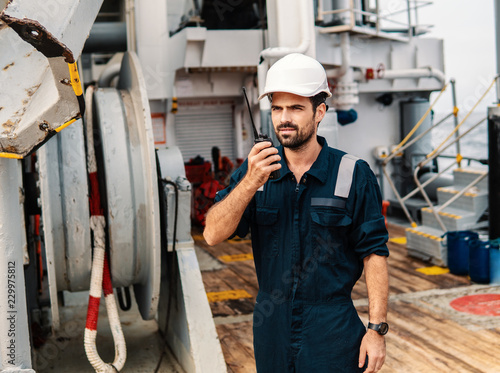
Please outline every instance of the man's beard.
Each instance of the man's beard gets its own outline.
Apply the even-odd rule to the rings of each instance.
[[[314,135],[315,134],[314,125],[309,125],[300,130],[298,126],[292,123],[283,123],[278,126],[275,131],[277,137],[282,146],[289,149],[294,150],[300,150],[305,144],[309,142]],[[295,130],[295,132],[288,134],[283,134],[279,131],[284,128],[291,128]]]

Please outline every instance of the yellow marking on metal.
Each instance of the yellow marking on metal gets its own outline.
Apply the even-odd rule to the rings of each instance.
[[[484,171],[476,169],[470,169],[458,168],[453,171],[468,173],[480,174],[484,174],[487,172],[485,171]]]
[[[445,192],[447,193],[456,194],[460,193],[460,191],[454,190],[449,188],[441,187],[436,189],[439,191]],[[475,197],[479,194],[475,193],[466,192],[466,193],[462,194],[465,196],[471,197]]]
[[[205,239],[204,238],[202,234],[198,234],[196,235],[192,235],[193,240],[197,241],[201,241]]]
[[[217,258],[225,262],[231,262],[242,261],[253,260],[253,254],[249,253],[247,254],[227,255],[220,256]]]
[[[72,86],[76,96],[81,96],[83,93],[83,91],[78,71],[77,62],[68,64],[69,68],[71,83]]]
[[[447,268],[440,267],[436,266],[431,266],[433,267],[429,267],[419,268],[415,270],[426,275],[440,275],[444,274],[449,273],[449,269]]]
[[[457,154],[456,156],[456,160],[457,164],[460,164],[463,159],[463,156],[461,154]]]
[[[417,224],[414,222],[412,222],[411,225],[414,229],[415,228],[417,227]]]
[[[23,156],[17,154],[2,152],[0,152],[0,158],[15,159],[23,159]]]
[[[406,237],[397,237],[389,239],[390,242],[397,244],[405,245],[407,244],[407,240]]]
[[[232,290],[217,292],[207,292],[207,296],[209,303],[218,302],[229,300],[233,300],[246,298],[250,298],[252,297],[246,290],[242,289],[238,289],[236,290]]]
[[[438,213],[439,215],[455,219],[461,219],[462,217],[463,216],[456,215],[451,213],[439,211]],[[426,208],[422,208],[422,211],[432,213],[432,209],[425,207]]]
[[[456,118],[457,117],[459,110],[459,108],[455,106],[453,109],[453,114]]]
[[[73,123],[78,119],[76,118],[74,118],[69,121],[65,123],[59,127],[54,130],[57,132],[59,132]]]
[[[443,238],[436,236],[423,232],[415,230],[411,228],[406,228],[406,231],[409,232],[428,238],[433,239],[431,240],[439,241],[439,242],[443,241]]]
[[[247,240],[235,238],[228,240],[229,243],[242,243],[247,244],[245,243],[249,243],[253,242],[251,240]]]

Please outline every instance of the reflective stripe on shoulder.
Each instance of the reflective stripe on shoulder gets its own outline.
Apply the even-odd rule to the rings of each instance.
[[[356,162],[359,158],[349,154],[345,154],[342,158],[340,164],[338,173],[336,186],[334,195],[338,197],[348,198],[350,191]]]

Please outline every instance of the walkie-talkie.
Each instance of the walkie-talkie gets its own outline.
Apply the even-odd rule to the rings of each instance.
[[[258,133],[255,126],[251,109],[248,98],[246,92],[246,88],[244,87],[242,88],[247,105],[251,121],[254,134],[254,144],[266,141],[271,143],[271,146],[274,146],[272,141],[270,137],[266,134]],[[269,179],[278,179],[280,176],[280,171],[279,169],[274,171],[270,174]],[[273,162],[272,164],[277,164],[277,162]]]

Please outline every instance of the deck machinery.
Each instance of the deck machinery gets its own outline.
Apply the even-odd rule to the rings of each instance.
[[[123,295],[131,290],[140,318],[157,321],[159,331],[185,372],[224,372],[226,368],[204,288],[191,234],[191,185],[187,179],[183,164],[198,155],[208,161],[214,145],[233,161],[244,158],[252,146],[251,127],[240,90],[245,86],[260,130],[272,134],[268,101],[256,101],[269,67],[279,58],[294,51],[315,57],[326,67],[334,97],[329,103],[331,108],[319,131],[331,144],[367,160],[384,183],[378,165],[404,135],[409,124],[400,124],[402,116],[411,121],[423,110],[429,108],[429,93],[442,89],[445,83],[442,40],[418,37],[427,31],[416,23],[417,2],[281,0],[169,0],[160,2],[152,0],[53,0],[47,2],[0,0],[0,269],[2,285],[0,289],[0,370],[12,372],[44,371],[36,365],[40,330],[49,327],[54,338],[61,334],[65,294],[88,292],[96,298],[94,276],[108,265],[96,262],[98,249],[105,249],[113,288]],[[110,366],[98,365],[91,341],[84,341],[95,370],[106,371]],[[385,199],[394,198],[390,188],[382,188]],[[398,165],[390,165],[391,174],[401,173]],[[80,326],[92,330],[92,321]],[[58,370],[76,371],[71,365]],[[135,337],[124,333],[125,342]],[[98,234],[97,221],[104,229]]]

